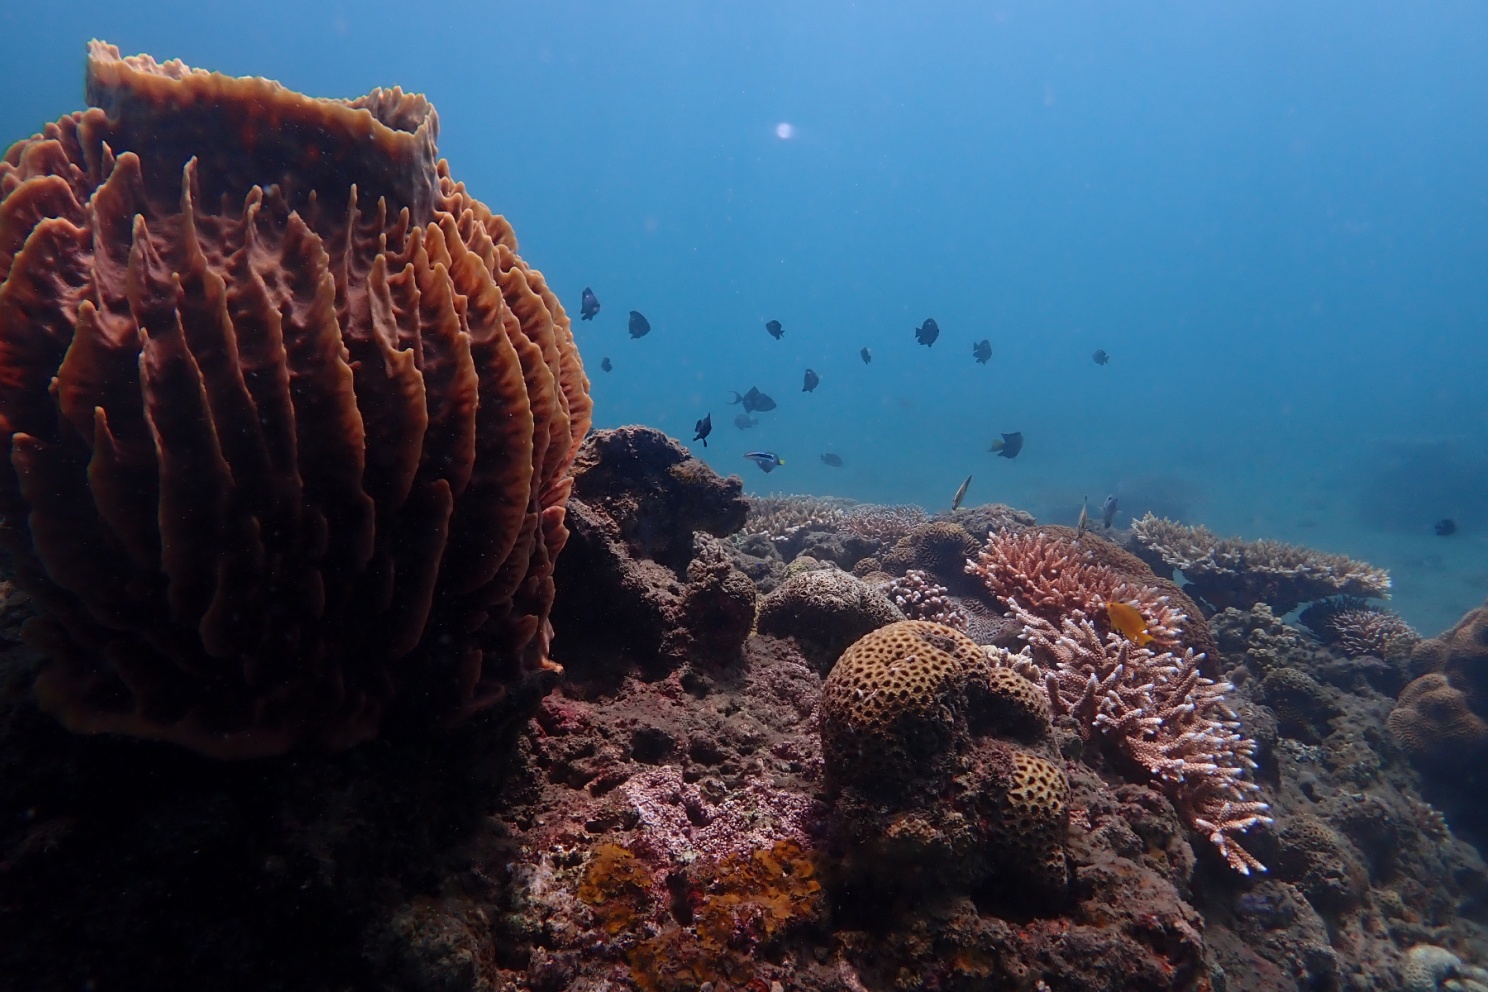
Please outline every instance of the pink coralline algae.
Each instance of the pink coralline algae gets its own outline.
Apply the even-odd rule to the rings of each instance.
[[[948,597],[949,592],[945,587],[934,583],[924,571],[911,569],[904,576],[893,579],[886,588],[886,593],[908,619],[923,620],[940,624],[965,632],[968,625],[967,617],[952,604]]]
[[[990,648],[993,663],[1014,669],[1044,684],[1053,713],[1072,716],[1087,735],[1099,734],[1149,771],[1187,821],[1209,838],[1233,869],[1245,875],[1265,867],[1236,843],[1233,836],[1258,823],[1269,823],[1269,805],[1254,798],[1260,788],[1246,776],[1254,767],[1255,742],[1240,733],[1240,723],[1224,699],[1233,686],[1202,677],[1198,657],[1189,649],[1180,657],[1167,650],[1159,655],[1112,632],[1103,639],[1092,622],[1078,609],[1061,618],[1059,627],[1010,599],[1011,616],[1022,623],[1028,648],[1018,655]]]
[[[803,847],[811,845],[806,832],[817,803],[808,796],[779,790],[755,780],[715,805],[696,784],[684,781],[678,768],[667,765],[631,777],[616,790],[639,816],[638,828],[642,843],[658,857],[679,865],[700,857],[716,859],[768,849],[780,841],[791,841]]]

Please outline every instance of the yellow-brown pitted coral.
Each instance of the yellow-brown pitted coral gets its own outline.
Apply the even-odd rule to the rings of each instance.
[[[950,738],[958,722],[965,723],[964,700],[973,682],[986,683],[989,666],[980,647],[958,631],[925,621],[902,621],[885,626],[856,641],[841,656],[825,682],[821,703],[823,748],[830,768],[871,782],[889,770],[878,764],[899,764],[904,739]]]
[[[264,79],[233,79],[92,43],[88,61],[89,110],[69,115],[7,151],[0,168],[0,434],[10,454],[0,471],[1,536],[42,615],[26,632],[47,658],[36,685],[41,704],[71,729],[164,739],[222,758],[280,753],[302,742],[340,748],[375,735],[386,712],[399,701],[423,719],[454,720],[499,700],[510,685],[547,663],[553,560],[562,548],[570,463],[591,418],[587,384],[564,311],[539,275],[519,259],[511,228],[454,182],[436,152],[437,115],[424,97],[380,90],[354,101],[312,100]]]
[[[917,877],[920,884],[966,885],[990,874],[1031,880],[1042,893],[1062,892],[1067,882],[1064,851],[1069,785],[1053,749],[1049,705],[1041,687],[1008,668],[996,668],[983,650],[958,630],[922,621],[905,621],[881,628],[858,641],[844,653],[826,681],[821,704],[821,734],[829,788],[835,792],[837,822],[850,850],[847,869],[897,884]]]
[[[1069,782],[1063,770],[1051,762],[1031,754],[1012,752],[1013,770],[1011,787],[1003,794],[995,831],[1001,844],[1016,857],[1026,860],[1026,871],[1052,887],[1064,886],[1067,869],[1063,846],[1070,791]]]

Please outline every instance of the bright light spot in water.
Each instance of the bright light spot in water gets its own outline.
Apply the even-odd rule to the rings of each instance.
[[[792,125],[788,123],[782,122],[775,127],[775,132],[778,138],[785,140],[790,139],[794,133],[794,129]]]

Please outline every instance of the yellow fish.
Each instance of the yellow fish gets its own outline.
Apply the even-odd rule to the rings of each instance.
[[[1127,604],[1119,602],[1107,602],[1107,612],[1112,628],[1139,646],[1145,646],[1155,638],[1147,632],[1145,620],[1137,609]]]

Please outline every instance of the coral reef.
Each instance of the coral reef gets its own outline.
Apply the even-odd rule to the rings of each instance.
[[[1421,639],[1419,634],[1397,614],[1391,611],[1365,609],[1340,612],[1334,619],[1332,626],[1337,635],[1336,643],[1340,651],[1350,657],[1369,655],[1387,657],[1410,653]]]
[[[943,511],[934,515],[933,520],[951,522],[961,527],[978,541],[984,540],[990,532],[1032,527],[1036,525],[1036,518],[1030,513],[1001,504],[985,504],[972,507],[961,507],[951,511]]]
[[[1047,892],[1061,893],[1068,879],[1063,844],[1070,787],[1053,749],[1049,712],[1037,686],[1011,670],[992,671],[981,648],[952,628],[920,621],[903,621],[872,632],[848,648],[833,668],[823,690],[820,729],[828,787],[835,793],[837,825],[848,848],[846,871],[876,879],[914,877],[921,885],[966,889],[995,874],[1022,879]]]
[[[744,541],[759,536],[769,539],[783,560],[789,561],[803,554],[830,561],[850,571],[857,562],[891,546],[913,527],[927,519],[919,507],[860,504],[850,500],[793,495],[771,495],[751,498],[749,515],[743,530]]]
[[[1149,565],[1180,569],[1186,581],[1185,589],[1217,610],[1234,606],[1243,609],[1265,602],[1277,614],[1287,614],[1302,603],[1339,595],[1388,599],[1391,582],[1388,572],[1342,555],[1324,553],[1271,540],[1246,542],[1238,538],[1222,539],[1203,526],[1188,526],[1149,514],[1131,524],[1133,539]]]
[[[892,546],[914,528],[924,523],[927,518],[923,510],[916,506],[901,505],[885,506],[864,503],[846,511],[840,528],[848,533],[865,539],[880,547]]]
[[[825,668],[852,642],[878,628],[903,620],[904,616],[880,589],[836,568],[828,567],[804,571],[789,578],[761,601],[756,629],[762,634],[794,638],[809,658]]]
[[[424,97],[379,90],[356,101],[311,100],[260,78],[233,79],[91,44],[86,88],[93,109],[69,115],[7,151],[0,170],[0,434],[11,453],[0,472],[1,537],[39,611],[25,633],[47,658],[35,681],[41,704],[70,729],[168,740],[219,758],[279,754],[302,742],[338,748],[371,738],[398,704],[422,721],[455,721],[493,704],[547,663],[553,562],[563,547],[570,464],[590,421],[588,386],[564,311],[541,277],[517,256],[511,227],[455,183],[436,154],[437,116]]]
[[[742,529],[751,505],[742,495],[742,484],[738,476],[720,477],[678,442],[651,428],[630,426],[592,432],[578,449],[573,466],[573,495],[612,520],[633,557],[655,561],[683,574],[693,555],[693,534],[698,531],[724,538]]]
[[[947,588],[933,583],[923,571],[911,569],[901,577],[891,579],[885,589],[886,594],[908,619],[929,621],[965,632],[968,626],[968,618],[947,600]]]
[[[1488,602],[1483,606],[1468,612],[1451,628],[1436,637],[1423,641],[1412,650],[1411,669],[1416,675],[1431,672],[1444,672],[1455,677],[1459,675],[1473,682],[1477,698],[1488,699]]]
[[[698,647],[652,672],[577,656],[512,744],[510,719],[531,709],[486,710],[441,739],[384,737],[345,753],[226,765],[135,740],[68,735],[36,711],[26,691],[35,657],[14,645],[0,655],[0,901],[36,910],[0,915],[0,972],[16,987],[61,992],[102,974],[127,987],[556,991],[561,989],[884,990],[903,987],[1101,992],[1132,989],[1391,992],[1406,985],[1413,946],[1444,947],[1462,963],[1440,980],[1464,988],[1488,950],[1478,908],[1488,890],[1488,867],[1419,791],[1425,784],[1384,728],[1393,700],[1366,678],[1375,668],[1295,634],[1262,607],[1215,617],[1220,666],[1237,686],[1225,698],[1259,746],[1257,778],[1276,824],[1252,827],[1242,841],[1271,872],[1241,877],[1196,836],[1162,781],[1071,713],[1050,714],[1045,671],[1034,657],[980,648],[986,686],[952,694],[951,750],[904,751],[905,765],[952,779],[886,795],[889,777],[866,772],[832,795],[818,731],[823,679],[790,640],[751,636],[726,666]],[[1066,782],[1063,895],[1032,872],[1041,860],[994,830],[1018,822],[1018,755],[1037,757],[1021,774],[1042,822],[1056,768]],[[29,595],[0,585],[0,637],[13,644]],[[672,569],[637,558],[630,580],[684,586]],[[894,752],[858,747],[844,735],[844,767]],[[724,554],[725,541],[696,533],[694,559]],[[584,513],[610,528],[615,523],[580,500]],[[562,623],[554,647],[577,646]],[[578,526],[559,567],[583,542]],[[609,547],[632,554],[615,527]]]

